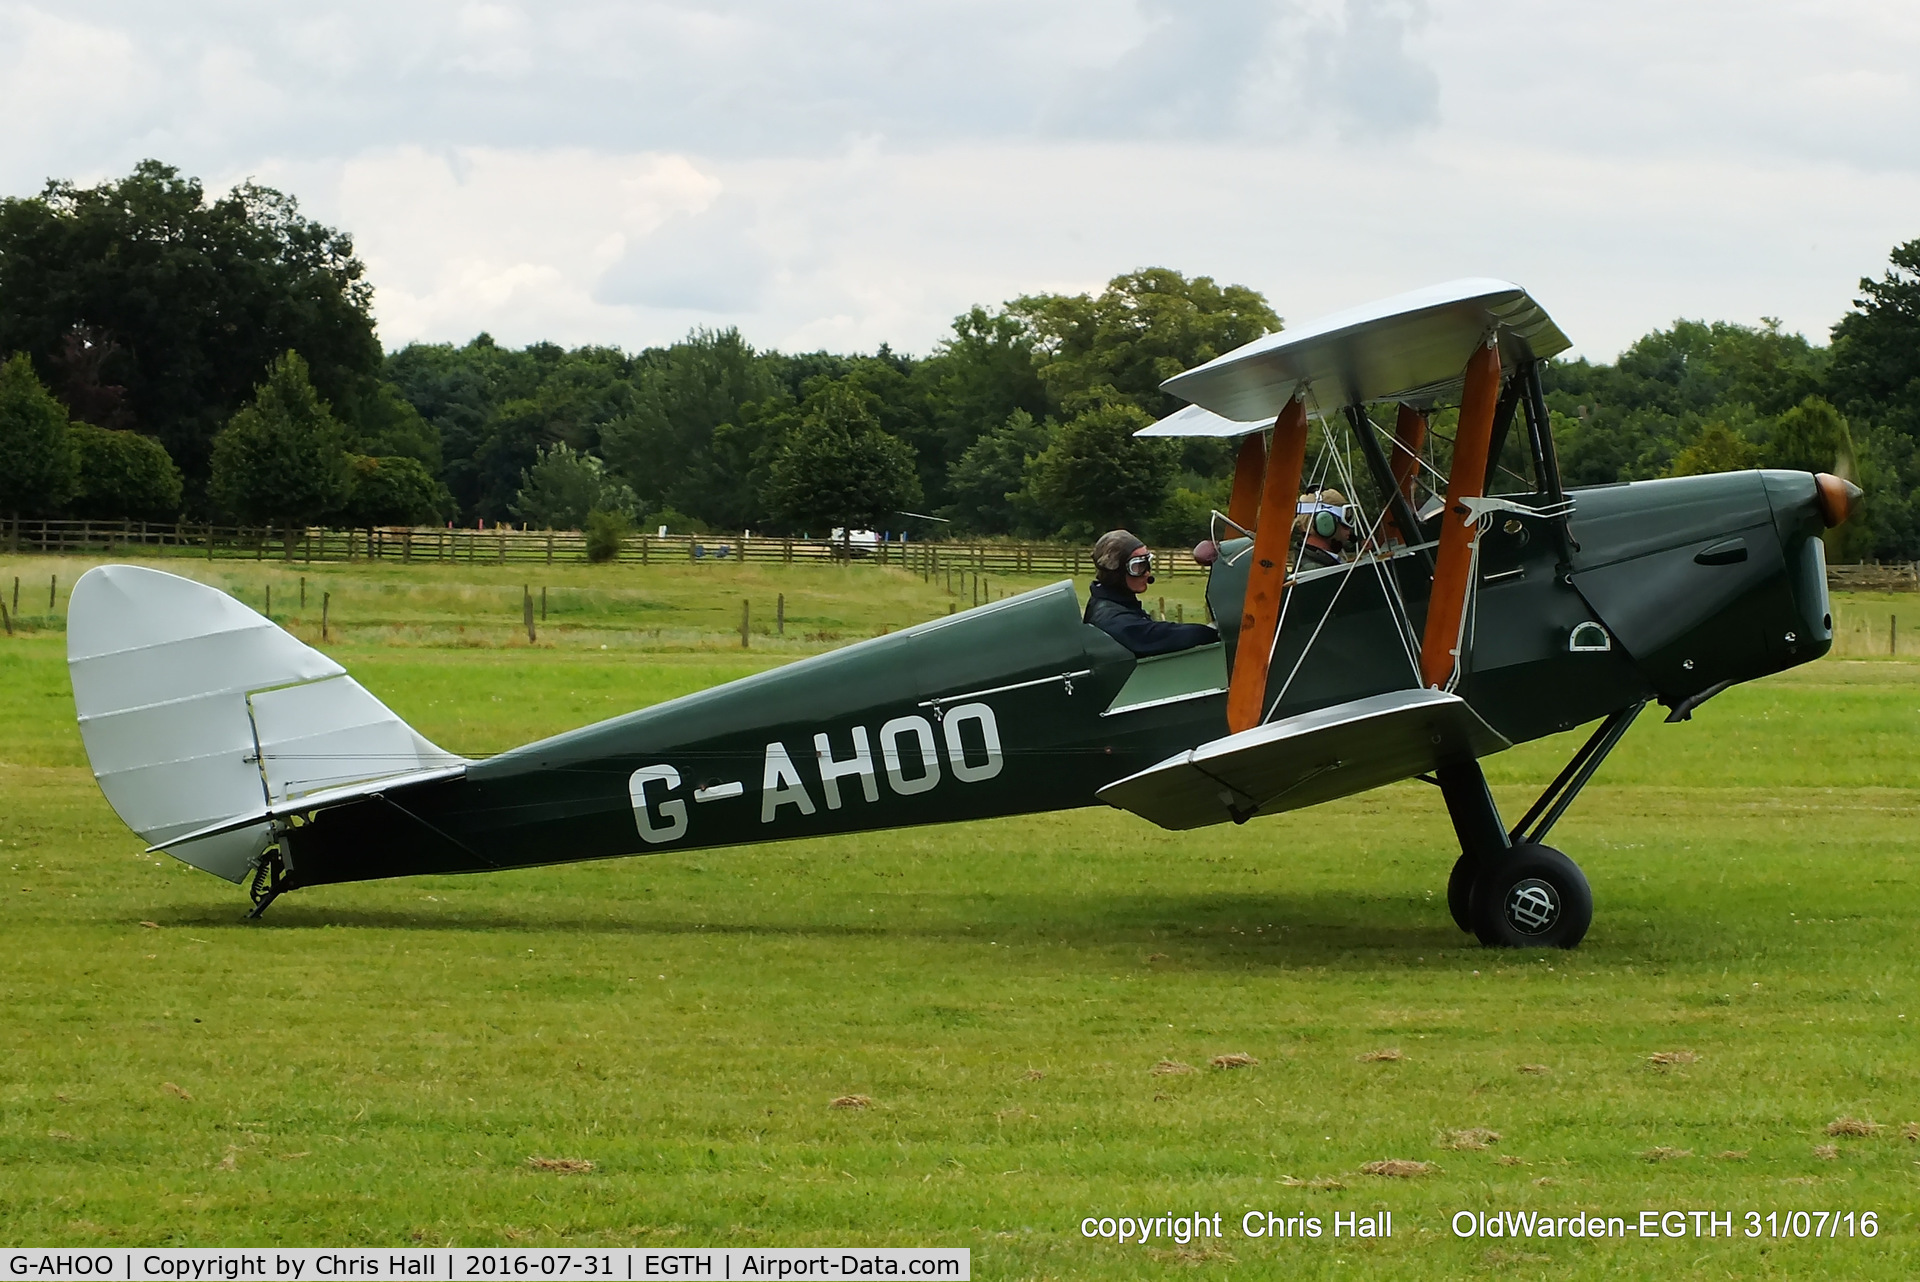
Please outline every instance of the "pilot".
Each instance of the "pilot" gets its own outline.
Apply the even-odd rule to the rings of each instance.
[[[1301,557],[1303,570],[1342,564],[1355,539],[1352,508],[1339,490],[1327,488],[1299,495],[1293,529],[1305,537]]]
[[[1103,630],[1138,657],[1166,654],[1218,641],[1217,629],[1207,625],[1155,621],[1140,604],[1138,594],[1153,582],[1152,557],[1142,542],[1128,531],[1117,529],[1099,537],[1092,550],[1096,571],[1084,617],[1085,622]]]

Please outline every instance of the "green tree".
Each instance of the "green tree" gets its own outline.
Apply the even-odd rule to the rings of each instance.
[[[1773,421],[1766,438],[1766,466],[1816,472],[1830,472],[1853,465],[1854,444],[1847,420],[1833,405],[1820,397],[1809,397]]]
[[[1711,474],[1750,469],[1760,465],[1762,453],[1758,447],[1723,422],[1715,421],[1704,427],[1691,443],[1676,456],[1668,476],[1685,476]]]
[[[76,486],[67,508],[73,515],[90,519],[168,520],[180,515],[183,487],[181,473],[158,440],[131,431],[106,429],[74,421],[68,432],[75,463]]]
[[[1260,293],[1240,285],[1219,286],[1210,276],[1189,279],[1170,269],[1150,268],[1113,278],[1101,294],[1022,296],[1008,307],[1029,326],[1039,363],[1038,371],[1056,405],[1107,388],[1157,420],[1184,403],[1158,390],[1164,380],[1282,327],[1281,321]]]
[[[351,482],[349,498],[342,514],[348,524],[356,527],[429,525],[447,519],[453,508],[452,497],[422,461],[412,457],[349,455]]]
[[[442,466],[443,448],[438,430],[390,383],[380,380],[362,388],[351,413],[340,415],[351,429],[352,445],[356,452],[369,457],[405,457],[421,462],[430,474],[437,474]]]
[[[1051,444],[1052,424],[1038,422],[1024,409],[1015,409],[1000,426],[978,437],[951,467],[948,488],[953,500],[944,510],[960,531],[985,534],[1048,534],[1052,529],[1025,486],[1028,467]]]
[[[1027,480],[1035,502],[1046,512],[1052,525],[1070,538],[1091,538],[1108,529],[1142,525],[1162,507],[1177,451],[1168,442],[1134,435],[1153,421],[1147,413],[1125,401],[1099,401],[1067,422],[1058,432],[1052,444],[1031,462]]]
[[[75,484],[73,451],[68,436],[68,413],[39,380],[27,355],[17,353],[0,364],[0,513],[15,515],[49,515],[58,511],[71,495]]]
[[[588,513],[585,525],[585,543],[588,560],[594,563],[606,563],[617,559],[626,537],[632,532],[632,522],[624,512],[595,510]]]
[[[1677,321],[1669,330],[1655,330],[1634,343],[1612,366],[1580,361],[1549,363],[1542,377],[1549,407],[1554,411],[1562,476],[1572,486],[1644,479],[1671,473],[1679,456],[1711,422],[1720,422],[1737,435],[1757,436],[1763,419],[1783,413],[1820,389],[1826,371],[1827,355],[1799,335],[1782,331],[1777,320],[1767,319],[1757,328],[1722,322]]]
[[[379,369],[381,354],[370,312],[371,292],[348,235],[302,217],[293,198],[250,182],[209,201],[199,181],[150,159],[126,177],[86,188],[54,180],[38,196],[0,200],[0,351],[26,350],[58,393],[83,410],[107,388],[130,417],[124,424],[101,417],[103,426],[132,426],[159,439],[187,477],[188,500],[196,505],[210,474],[212,442],[277,353],[297,349],[311,362],[311,380],[335,403],[349,408]]]
[[[631,521],[638,507],[638,500],[627,485],[610,476],[601,460],[562,443],[543,449],[535,463],[523,473],[521,485],[511,509],[515,516],[538,529],[585,529],[589,514],[596,511],[618,514]]]
[[[799,423],[783,442],[771,465],[767,494],[774,511],[794,529],[821,530],[886,529],[900,509],[913,509],[922,498],[911,447],[881,430],[872,395],[840,380],[820,384],[804,402]]]
[[[977,306],[954,319],[951,336],[938,344],[930,357],[916,366],[911,377],[918,389],[924,416],[920,434],[911,440],[919,455],[925,500],[933,506],[970,502],[948,488],[959,475],[955,470],[966,453],[983,435],[1001,429],[1017,411],[1036,424],[1046,419],[1053,408],[1035,362],[1034,335],[1022,318],[1006,310],[996,312]]]
[[[1920,439],[1920,238],[1897,246],[1890,254],[1891,267],[1880,280],[1863,279],[1858,283],[1863,297],[1855,300],[1854,309],[1834,326],[1829,386],[1832,398],[1845,412],[1867,421],[1884,422],[1910,438]]]
[[[540,348],[515,351],[501,347],[484,331],[461,348],[446,344],[411,344],[387,357],[382,375],[432,428],[441,449],[440,473],[464,515],[480,514],[483,489],[489,503],[499,505],[494,515],[503,514],[523,467],[531,463],[535,451],[529,450],[502,478],[483,474],[477,455],[487,443],[496,408],[509,400],[530,397],[537,391],[548,363],[540,360]]]
[[[225,511],[243,522],[282,525],[290,556],[294,529],[339,514],[350,497],[352,480],[346,451],[347,433],[310,382],[308,364],[297,352],[289,351],[274,360],[251,402],[240,409],[213,441],[209,495]]]
[[[600,448],[610,467],[650,505],[669,506],[714,524],[738,529],[751,521],[756,505],[757,481],[714,455],[714,434],[724,424],[741,425],[744,406],[774,397],[783,390],[779,362],[754,351],[734,329],[696,331],[674,346],[645,353],[635,361],[632,406],[600,428]],[[736,439],[728,453],[737,455],[742,443]]]
[[[1209,482],[1197,477],[1190,476],[1172,487],[1156,513],[1147,520],[1141,533],[1151,544],[1179,546],[1195,544],[1208,536],[1212,527],[1212,512],[1226,509],[1230,487],[1230,481]]]

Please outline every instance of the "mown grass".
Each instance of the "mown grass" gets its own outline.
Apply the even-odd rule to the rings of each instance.
[[[1436,795],[1414,783],[1276,820],[1174,835],[1106,810],[476,877],[422,879],[298,892],[250,924],[238,889],[141,850],[98,797],[74,731],[57,633],[0,644],[0,1231],[12,1243],[334,1243],[947,1244],[973,1247],[976,1276],[1910,1276],[1920,1152],[1914,923],[1920,664],[1831,660],[1719,696],[1683,726],[1643,719],[1555,835],[1592,878],[1599,910],[1589,941],[1574,953],[1484,953],[1451,926],[1442,899],[1452,840]],[[745,673],[785,657],[701,624],[706,598],[748,583],[658,570],[565,586],[651,597],[701,641],[651,640],[620,611],[576,644],[514,641],[518,580],[339,568],[348,600],[390,582],[408,634],[355,625],[333,652],[425,734],[480,753]],[[1878,1211],[1876,1240],[1465,1241],[1446,1231],[1455,1209],[1626,1214],[1653,1209]],[[857,566],[767,574],[763,584],[857,635],[945,611],[943,589]],[[1391,1241],[1251,1242],[1233,1228],[1255,1206],[1281,1214],[1395,1211]],[[1178,1250],[1084,1241],[1083,1215],[1220,1212],[1229,1236]],[[1504,806],[1521,808],[1572,747],[1566,738],[1488,762]],[[1397,1180],[1359,1173],[1385,1157],[1434,1163],[1432,1174]],[[591,1173],[561,1176],[528,1167],[531,1156],[586,1159]],[[1841,1116],[1877,1122],[1875,1135],[1828,1137]],[[1450,1146],[1473,1129],[1499,1132],[1485,1148]],[[1208,1061],[1232,1052],[1260,1062],[1216,1071]],[[489,642],[462,646],[460,618]],[[1162,1059],[1199,1071],[1155,1076]]]

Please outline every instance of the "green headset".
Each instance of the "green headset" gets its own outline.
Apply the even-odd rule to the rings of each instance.
[[[1343,524],[1352,525],[1350,505],[1334,505],[1323,502],[1316,497],[1299,503],[1296,509],[1308,518],[1307,529],[1313,534],[1323,538],[1331,538]]]

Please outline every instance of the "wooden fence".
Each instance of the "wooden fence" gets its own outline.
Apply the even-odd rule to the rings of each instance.
[[[307,562],[385,561],[508,565],[581,563],[587,560],[584,536],[581,532],[435,528],[305,529],[290,541],[276,531],[194,524],[19,520],[4,524],[3,546],[12,551],[88,554],[151,550],[216,559],[283,559]],[[851,545],[852,557],[928,575],[950,571],[1083,578],[1092,576],[1090,549],[1081,545],[1003,542],[890,542]],[[845,560],[849,550],[831,540],[750,535],[632,535],[626,537],[617,560],[624,564],[829,563]],[[1828,581],[1832,590],[1920,591],[1920,563],[1829,564]],[[1201,574],[1188,549],[1156,549],[1156,573],[1173,577]]]
[[[152,551],[217,559],[283,559],[306,563],[372,561],[506,565],[582,563],[588,559],[582,532],[444,528],[304,529],[288,539],[283,532],[195,524],[23,520],[6,523],[0,545],[12,551],[81,554]],[[835,563],[851,558],[928,575],[950,571],[1079,578],[1092,576],[1090,548],[1075,545],[1013,542],[894,541],[846,546],[831,540],[740,534],[677,535],[633,534],[624,540],[618,559],[622,564]],[[1203,573],[1189,549],[1156,550],[1156,573],[1175,577]]]

